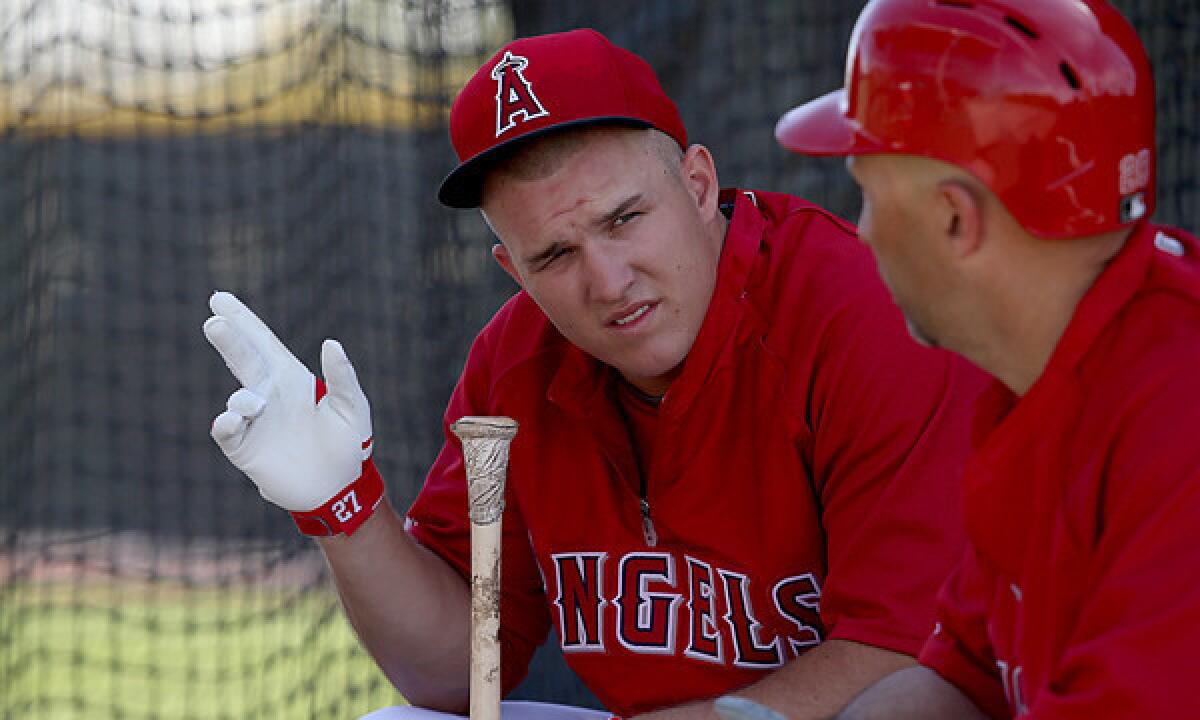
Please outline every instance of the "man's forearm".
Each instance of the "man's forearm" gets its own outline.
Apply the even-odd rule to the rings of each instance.
[[[861,694],[838,716],[836,720],[987,720],[986,716],[957,688],[926,667],[912,667],[884,678]]]
[[[915,664],[912,657],[880,648],[844,640],[829,640],[785,665],[756,683],[734,693],[781,712],[791,720],[817,720],[831,717],[860,692],[884,676]],[[641,717],[655,720],[718,719],[712,700],[661,710]]]
[[[467,584],[446,562],[414,541],[403,529],[403,521],[386,500],[352,537],[340,536],[320,539],[347,616],[358,637],[396,688],[414,705],[455,712],[466,710],[468,699],[470,594]]]

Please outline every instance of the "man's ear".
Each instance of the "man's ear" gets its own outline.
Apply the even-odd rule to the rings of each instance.
[[[518,285],[524,288],[524,284],[520,276],[506,247],[501,243],[495,243],[492,247],[492,253],[493,257],[500,266]]]
[[[685,185],[694,198],[697,206],[704,217],[717,213],[719,189],[717,174],[714,161],[708,149],[704,145],[694,144],[687,148],[681,162],[681,176]]]
[[[955,257],[964,258],[973,254],[981,248],[984,238],[983,199],[975,189],[958,179],[947,179],[938,184],[937,189],[941,203],[942,214],[941,218],[943,237],[948,241],[951,252]]]

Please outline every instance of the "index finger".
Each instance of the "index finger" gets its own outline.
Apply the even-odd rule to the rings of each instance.
[[[261,353],[262,359],[268,363],[282,365],[291,362],[298,362],[292,352],[284,345],[264,322],[233,294],[225,291],[217,291],[210,297],[209,305],[215,316],[223,318],[229,322],[245,340]]]
[[[219,353],[234,376],[244,387],[257,391],[263,391],[269,379],[269,370],[265,360],[252,344],[247,341],[225,316],[218,315],[209,318],[203,325],[203,332],[210,343]]]

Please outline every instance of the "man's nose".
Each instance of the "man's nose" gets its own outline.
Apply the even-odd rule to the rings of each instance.
[[[634,277],[634,271],[627,257],[618,249],[607,243],[598,243],[588,248],[586,260],[589,294],[593,300],[604,303],[615,303],[625,299]]]

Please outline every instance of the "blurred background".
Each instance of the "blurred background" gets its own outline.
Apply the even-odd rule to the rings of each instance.
[[[379,462],[395,505],[407,508],[440,444],[440,417],[472,338],[515,287],[489,258],[490,237],[477,212],[445,210],[435,200],[436,186],[455,163],[444,123],[456,90],[480,62],[511,37],[590,25],[647,59],[677,102],[694,141],[710,146],[724,184],[794,192],[853,219],[859,201],[839,162],[789,156],[773,142],[773,123],[790,106],[840,85],[847,39],[862,2],[847,0],[513,0],[0,0],[0,562],[0,718],[348,718],[401,700],[355,644],[314,545],[227,463],[208,437],[209,424],[236,385],[200,332],[210,292],[228,288],[247,300],[310,368],[327,334],[343,340],[373,404]],[[1116,3],[1136,25],[1155,63],[1159,106],[1159,220],[1197,229],[1200,6],[1195,0],[1122,0]],[[520,697],[595,704],[565,667],[552,639],[540,653]]]

